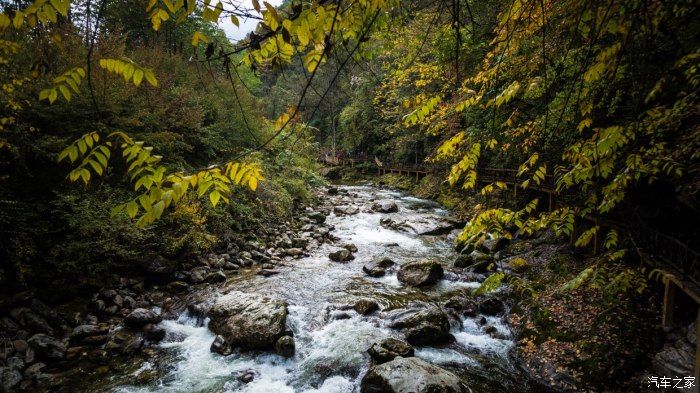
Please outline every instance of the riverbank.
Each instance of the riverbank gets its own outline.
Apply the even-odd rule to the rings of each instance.
[[[155,300],[136,315],[131,310],[125,319],[112,315],[106,343],[97,344],[99,335],[91,335],[86,327],[72,329],[85,335],[69,347],[69,353],[80,353],[79,358],[57,362],[54,369],[69,368],[69,373],[53,374],[54,386],[71,391],[157,391],[163,389],[179,391],[270,391],[291,391],[348,392],[354,389],[370,390],[397,372],[408,372],[403,378],[408,384],[422,380],[412,374],[440,375],[440,381],[481,387],[485,391],[518,391],[523,381],[510,358],[511,334],[505,323],[505,306],[498,298],[484,297],[471,299],[469,294],[486,276],[450,266],[455,257],[450,233],[457,224],[440,205],[400,193],[368,187],[329,188],[314,198],[319,203],[299,213],[300,226],[290,239],[311,238],[298,258],[268,249],[262,255],[270,254],[270,262],[256,261],[254,252],[245,250],[229,257],[236,260],[248,251],[253,256],[250,266],[242,266],[233,274],[221,269],[227,278],[220,282],[190,283],[177,294],[167,290],[172,284],[145,290],[136,301]],[[263,349],[240,352],[228,344],[250,346],[250,338],[230,330],[212,309],[230,291],[280,299],[285,304],[286,328],[269,332]],[[274,309],[263,307],[264,299],[238,296],[233,299],[247,299],[245,310],[256,309],[264,314]],[[399,353],[416,356],[398,371],[391,360]],[[146,336],[146,330],[165,330],[164,337]],[[97,295],[110,308],[114,301],[104,301],[111,293]],[[284,233],[277,233],[273,242],[285,242]],[[231,326],[244,326],[251,321],[243,318]],[[118,296],[133,289],[117,289]],[[132,345],[116,342],[126,337]],[[93,325],[100,327],[102,317]],[[428,257],[433,262],[420,262]]]
[[[315,190],[311,204],[299,208],[292,220],[243,237],[224,252],[209,255],[187,270],[152,269],[153,276],[121,280],[119,287],[99,291],[88,304],[69,304],[53,310],[28,294],[14,296],[5,325],[15,328],[11,350],[5,352],[2,383],[15,383],[9,390],[106,391],[156,391],[160,385],[183,391],[194,388],[252,391],[273,382],[282,391],[302,391],[323,386],[338,392],[360,388],[360,377],[369,374],[373,356],[385,357],[382,342],[387,338],[408,339],[416,356],[432,364],[432,372],[451,371],[465,383],[488,387],[494,391],[519,391],[517,386],[530,378],[532,389],[579,390],[639,391],[644,369],[652,362],[648,354],[664,342],[649,320],[658,321],[658,311],[648,289],[635,297],[615,298],[600,288],[583,287],[565,292],[561,288],[594,260],[578,253],[560,240],[546,236],[478,247],[494,264],[467,264],[453,249],[450,233],[478,203],[453,193],[441,195],[439,179],[428,179],[417,186],[398,177],[374,179],[449,203],[458,211],[458,217],[447,219],[447,211],[435,204],[407,195],[378,189],[369,193],[361,188],[332,187]],[[288,303],[287,327],[295,353],[273,341],[266,351],[249,353],[230,351],[224,333],[221,344],[214,349],[215,335],[205,326],[209,308],[220,294],[232,291],[268,294]],[[423,257],[439,260],[444,276],[436,285],[414,289],[400,280],[399,267]],[[507,287],[488,297],[474,297],[472,293],[491,272],[490,265],[509,274]],[[392,265],[367,264],[380,255],[391,257]],[[421,337],[437,334],[446,339],[426,343]],[[212,385],[195,385],[205,375],[214,379]],[[427,312],[429,303],[439,305],[438,313]],[[337,373],[330,364],[347,360]],[[376,343],[378,349],[371,356],[365,351]],[[422,318],[433,315],[437,322]]]
[[[323,198],[318,195],[311,203],[296,205],[288,220],[275,222],[267,221],[250,232],[229,227],[228,234],[218,234],[227,239],[223,246],[216,247],[219,251],[188,260],[172,260],[161,257],[152,259],[138,269],[139,274],[105,278],[103,282],[113,284],[93,293],[91,297],[74,296],[66,303],[48,305],[52,299],[44,299],[41,294],[49,291],[28,291],[0,296],[0,335],[3,344],[0,351],[0,391],[81,391],[82,380],[99,381],[114,373],[129,373],[139,368],[134,366],[152,357],[158,344],[165,338],[166,332],[160,322],[177,317],[191,305],[194,293],[201,296],[235,277],[253,275],[271,276],[278,273],[275,269],[290,261],[307,256],[309,251],[332,239],[329,227],[323,224],[325,214],[308,214],[308,206]],[[147,379],[148,371],[139,377]]]
[[[517,239],[494,254],[495,270],[506,271],[511,309],[508,321],[516,336],[516,353],[527,373],[544,385],[558,391],[654,391],[648,382],[648,376],[692,375],[693,359],[696,342],[695,326],[692,320],[668,332],[661,330],[660,321],[662,288],[654,278],[642,276],[633,269],[621,272],[605,270],[606,260],[571,246],[567,239],[558,239],[546,233],[534,239]],[[375,178],[376,183],[399,188],[418,196],[438,201],[454,210],[461,219],[468,220],[489,201],[482,196],[456,191],[446,185],[442,177],[429,175],[416,182],[411,177],[389,174]],[[581,272],[594,266],[603,268],[585,284],[566,289],[581,278]],[[510,200],[500,202],[506,205],[518,203]],[[349,173],[351,179],[358,180],[356,173]]]

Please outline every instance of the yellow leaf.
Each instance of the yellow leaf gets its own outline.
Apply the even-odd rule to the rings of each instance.
[[[140,69],[138,69],[134,71],[133,78],[133,82],[137,87],[140,85],[142,80],[144,76],[144,72]]]
[[[251,190],[256,191],[258,184],[258,180],[255,176],[251,176],[249,180],[249,186]]]
[[[20,11],[16,11],[13,20],[13,26],[17,29],[18,29],[22,26],[24,18],[24,14]]]

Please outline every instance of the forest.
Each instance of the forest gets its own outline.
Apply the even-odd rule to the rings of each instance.
[[[700,85],[700,26],[697,3],[691,0],[275,0],[0,0],[0,392],[316,392],[320,393],[613,392],[698,391],[700,372],[700,252],[697,247],[700,204],[700,134],[697,97]]]

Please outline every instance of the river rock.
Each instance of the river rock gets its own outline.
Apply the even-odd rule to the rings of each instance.
[[[29,348],[28,343],[24,340],[14,340],[13,342],[13,346],[15,351],[21,354],[25,354]]]
[[[279,338],[274,345],[275,351],[278,355],[288,358],[294,356],[295,350],[295,343],[293,337],[285,335]]]
[[[35,312],[41,316],[52,325],[56,326],[60,325],[62,321],[57,311],[43,302],[36,298],[32,298],[29,303],[30,308]]]
[[[318,224],[323,224],[326,220],[326,215],[321,212],[317,211],[307,213],[307,217]]]
[[[487,239],[482,242],[481,247],[484,251],[492,254],[503,249],[510,243],[509,239],[502,237]]]
[[[501,300],[494,298],[489,298],[482,301],[479,305],[479,311],[486,315],[497,315],[503,312],[505,308],[504,304]]]
[[[84,325],[80,325],[74,328],[70,335],[70,342],[78,342],[84,338],[88,337],[93,336],[103,335],[107,333],[109,329],[105,326],[106,327],[102,327],[97,325],[91,325],[88,324]]]
[[[427,260],[418,261],[407,263],[401,266],[397,274],[397,278],[402,283],[414,286],[425,286],[434,284],[443,277],[444,272],[442,267],[438,262]]]
[[[449,299],[445,302],[444,307],[462,312],[464,315],[468,316],[473,317],[477,315],[478,306],[476,302],[472,299],[465,296],[455,295]]]
[[[213,332],[221,335],[230,346],[246,349],[263,349],[272,347],[284,333],[287,314],[287,304],[283,301],[260,295],[234,291],[226,295],[219,297],[208,312],[210,319],[209,327]]]
[[[680,376],[683,375],[687,376],[692,375],[695,353],[695,348],[687,343],[686,339],[680,339],[673,343],[666,344],[660,352],[656,353],[652,359],[652,367],[655,373],[667,376],[676,375]]]
[[[359,207],[355,206],[344,206],[340,205],[342,206],[335,206],[334,208],[334,212],[335,214],[340,216],[347,215],[354,215],[358,213],[359,213]]]
[[[28,308],[22,307],[13,309],[10,313],[11,317],[18,321],[25,329],[38,333],[44,333],[52,335],[54,331],[48,323],[45,318]]]
[[[458,268],[464,268],[472,265],[473,263],[472,259],[470,255],[459,255],[455,260],[453,263],[453,267]]]
[[[205,277],[205,281],[211,283],[219,283],[225,281],[226,281],[227,278],[224,272],[220,271],[211,272]]]
[[[357,252],[358,250],[357,246],[355,244],[351,243],[346,243],[341,245],[341,247],[353,253]]]
[[[50,360],[59,360],[64,358],[67,348],[63,342],[53,337],[41,333],[33,335],[28,341],[28,343],[33,350],[41,357]]]
[[[216,353],[226,356],[230,355],[232,352],[230,345],[226,341],[223,336],[217,335],[212,343],[210,347],[210,351]]]
[[[177,269],[177,263],[163,258],[159,258],[146,262],[143,267],[146,273],[152,278],[162,279],[168,277],[174,273]]]
[[[134,335],[127,340],[123,342],[120,348],[121,352],[125,354],[130,354],[134,353],[138,351],[142,348],[144,341],[143,335],[139,334]]]
[[[368,275],[372,277],[380,277],[386,274],[386,269],[394,265],[394,261],[387,257],[379,257],[368,263],[363,266],[363,271]]]
[[[355,311],[362,315],[366,315],[371,313],[379,309],[379,306],[376,301],[368,299],[361,299],[355,303],[354,307],[353,307]]]
[[[394,201],[390,200],[382,200],[375,202],[372,206],[372,210],[376,212],[385,213],[391,213],[398,212],[398,207],[396,203]]]
[[[413,357],[415,354],[414,348],[407,342],[394,338],[387,338],[381,342],[372,344],[368,352],[375,362],[379,364],[387,362],[392,360],[399,356],[404,357]]]
[[[147,339],[153,342],[158,342],[162,341],[165,337],[166,333],[165,329],[153,323],[148,323],[143,329],[146,339]]]
[[[493,262],[492,258],[488,255],[484,253],[477,250],[474,250],[468,255],[471,261],[472,270],[477,273],[484,273],[488,271],[488,267]]]
[[[328,254],[329,258],[333,261],[340,262],[346,262],[354,259],[354,255],[348,250],[344,248],[342,248]]]
[[[174,281],[169,283],[166,287],[168,290],[174,293],[184,292],[188,290],[189,286],[186,282],[182,281]]]
[[[447,234],[451,232],[455,227],[453,223],[445,220],[441,220],[436,223],[432,224],[429,228],[423,230],[418,233],[420,235],[431,236],[435,236]]]
[[[372,367],[363,378],[361,384],[361,393],[462,393],[466,391],[459,378],[452,373],[418,358],[412,357],[407,358],[399,357],[389,362],[378,365]]]
[[[408,309],[393,310],[387,316],[387,322],[389,327],[402,330],[408,342],[414,345],[432,345],[446,343],[450,338],[450,326],[448,317],[442,309],[434,305],[425,303],[412,303]]]
[[[0,331],[4,332],[6,335],[14,337],[16,333],[22,330],[21,326],[11,318],[7,317],[2,317],[4,318],[0,318]]]
[[[140,328],[147,324],[151,323],[155,324],[159,323],[162,319],[162,317],[154,311],[143,308],[137,308],[127,315],[123,322],[128,326],[134,328]]]
[[[9,367],[0,367],[0,388],[3,393],[8,392],[6,393],[14,392],[22,380],[22,376],[19,371],[16,370]]]
[[[294,257],[298,257],[302,255],[303,254],[303,250],[300,248],[290,248],[285,251],[285,254]]]

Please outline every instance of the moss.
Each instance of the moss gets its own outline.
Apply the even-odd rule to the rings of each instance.
[[[529,268],[529,264],[526,259],[519,257],[517,257],[510,260],[509,260],[508,264],[511,270],[515,272],[520,273],[527,271]]]

